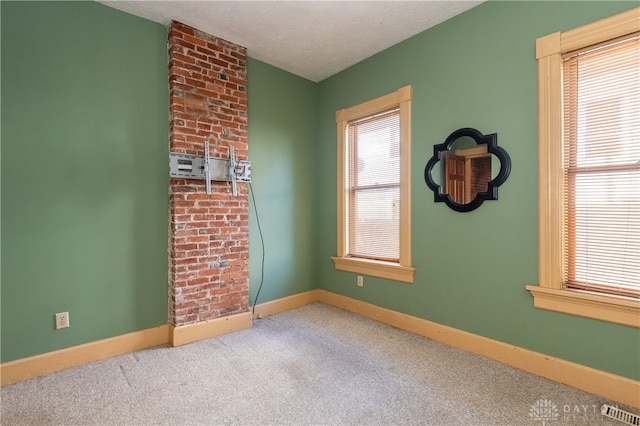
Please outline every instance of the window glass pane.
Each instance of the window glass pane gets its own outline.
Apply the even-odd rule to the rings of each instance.
[[[564,267],[565,285],[599,291],[609,291],[620,294],[631,294],[640,290],[640,41],[636,37],[585,51],[567,58],[564,65],[565,115],[564,145],[565,153],[565,204]]]
[[[348,254],[352,257],[360,257],[399,262],[400,158],[399,152],[400,142],[400,122],[399,109],[395,109],[349,123],[348,128],[348,157],[351,161],[348,166],[349,185],[348,232]]]
[[[372,120],[368,120],[363,123],[354,123],[350,124],[351,145],[355,158],[353,166],[352,185],[357,186],[365,186],[399,182],[400,175],[399,164],[399,112],[395,109],[393,113]]]
[[[628,171],[589,173],[575,175],[575,196],[570,206],[573,217],[571,233],[574,240],[572,254],[573,267],[569,269],[568,283],[640,287],[640,213],[640,170]]]
[[[399,186],[392,187],[355,190],[353,195],[354,203],[354,212],[350,235],[350,255],[355,256],[379,259],[397,260],[399,256],[399,201],[400,193]]]

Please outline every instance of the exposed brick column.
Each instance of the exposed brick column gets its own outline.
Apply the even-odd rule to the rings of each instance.
[[[169,291],[169,323],[178,326],[249,311],[248,269],[249,240],[248,230],[248,186],[241,183],[237,185],[238,195],[232,196],[230,183],[212,181],[212,194],[207,196],[204,181],[177,179],[171,179],[169,196],[170,208],[169,255],[170,280]],[[246,73],[246,49],[177,22],[172,22],[169,31],[170,151],[203,156],[205,140],[210,142],[210,156],[229,158],[229,147],[234,147],[237,159],[248,160]]]

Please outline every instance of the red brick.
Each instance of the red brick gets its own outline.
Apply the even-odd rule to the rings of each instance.
[[[206,194],[204,182],[181,179],[170,179],[170,265],[171,279],[169,315],[172,324],[181,325],[246,311],[248,307],[248,190],[244,184],[239,185],[239,197],[232,197],[229,182],[212,182],[212,194]],[[230,145],[234,147],[238,158],[248,159],[246,115],[247,110],[246,77],[246,49],[177,22],[172,22],[168,37],[169,42],[170,138],[171,151],[202,155],[205,140],[212,141],[211,156],[228,157]],[[215,264],[220,268],[210,268]]]
[[[211,42],[207,42],[207,47],[211,50],[218,52],[223,52],[225,48],[218,43]]]
[[[180,68],[177,61],[181,62],[185,64],[190,64],[192,65],[196,63],[196,58],[191,57],[179,52],[175,50],[172,50],[171,55],[171,59],[173,62],[173,67],[177,67]]]
[[[180,22],[176,21],[172,21],[171,23],[170,30],[194,36],[196,30]]]
[[[187,34],[185,34],[183,38],[187,41],[200,46],[205,46],[207,45],[207,41],[200,38],[195,37]]]

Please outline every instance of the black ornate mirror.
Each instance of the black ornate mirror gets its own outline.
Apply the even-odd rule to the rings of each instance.
[[[424,175],[427,186],[434,191],[434,202],[445,202],[451,209],[461,212],[467,212],[476,209],[486,200],[498,200],[498,187],[505,182],[510,173],[511,165],[510,157],[504,149],[498,146],[496,133],[485,135],[473,128],[462,128],[451,133],[443,143],[434,145],[433,156],[426,165]]]

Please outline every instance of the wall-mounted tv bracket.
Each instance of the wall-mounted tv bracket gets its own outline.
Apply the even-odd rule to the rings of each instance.
[[[230,159],[218,158],[211,158],[209,154],[209,142],[205,142],[204,151],[204,156],[170,152],[170,177],[177,178],[205,180],[207,194],[211,194],[211,180],[231,182],[233,195],[237,196],[237,182],[251,183],[251,161],[236,160],[233,147],[230,147]]]

